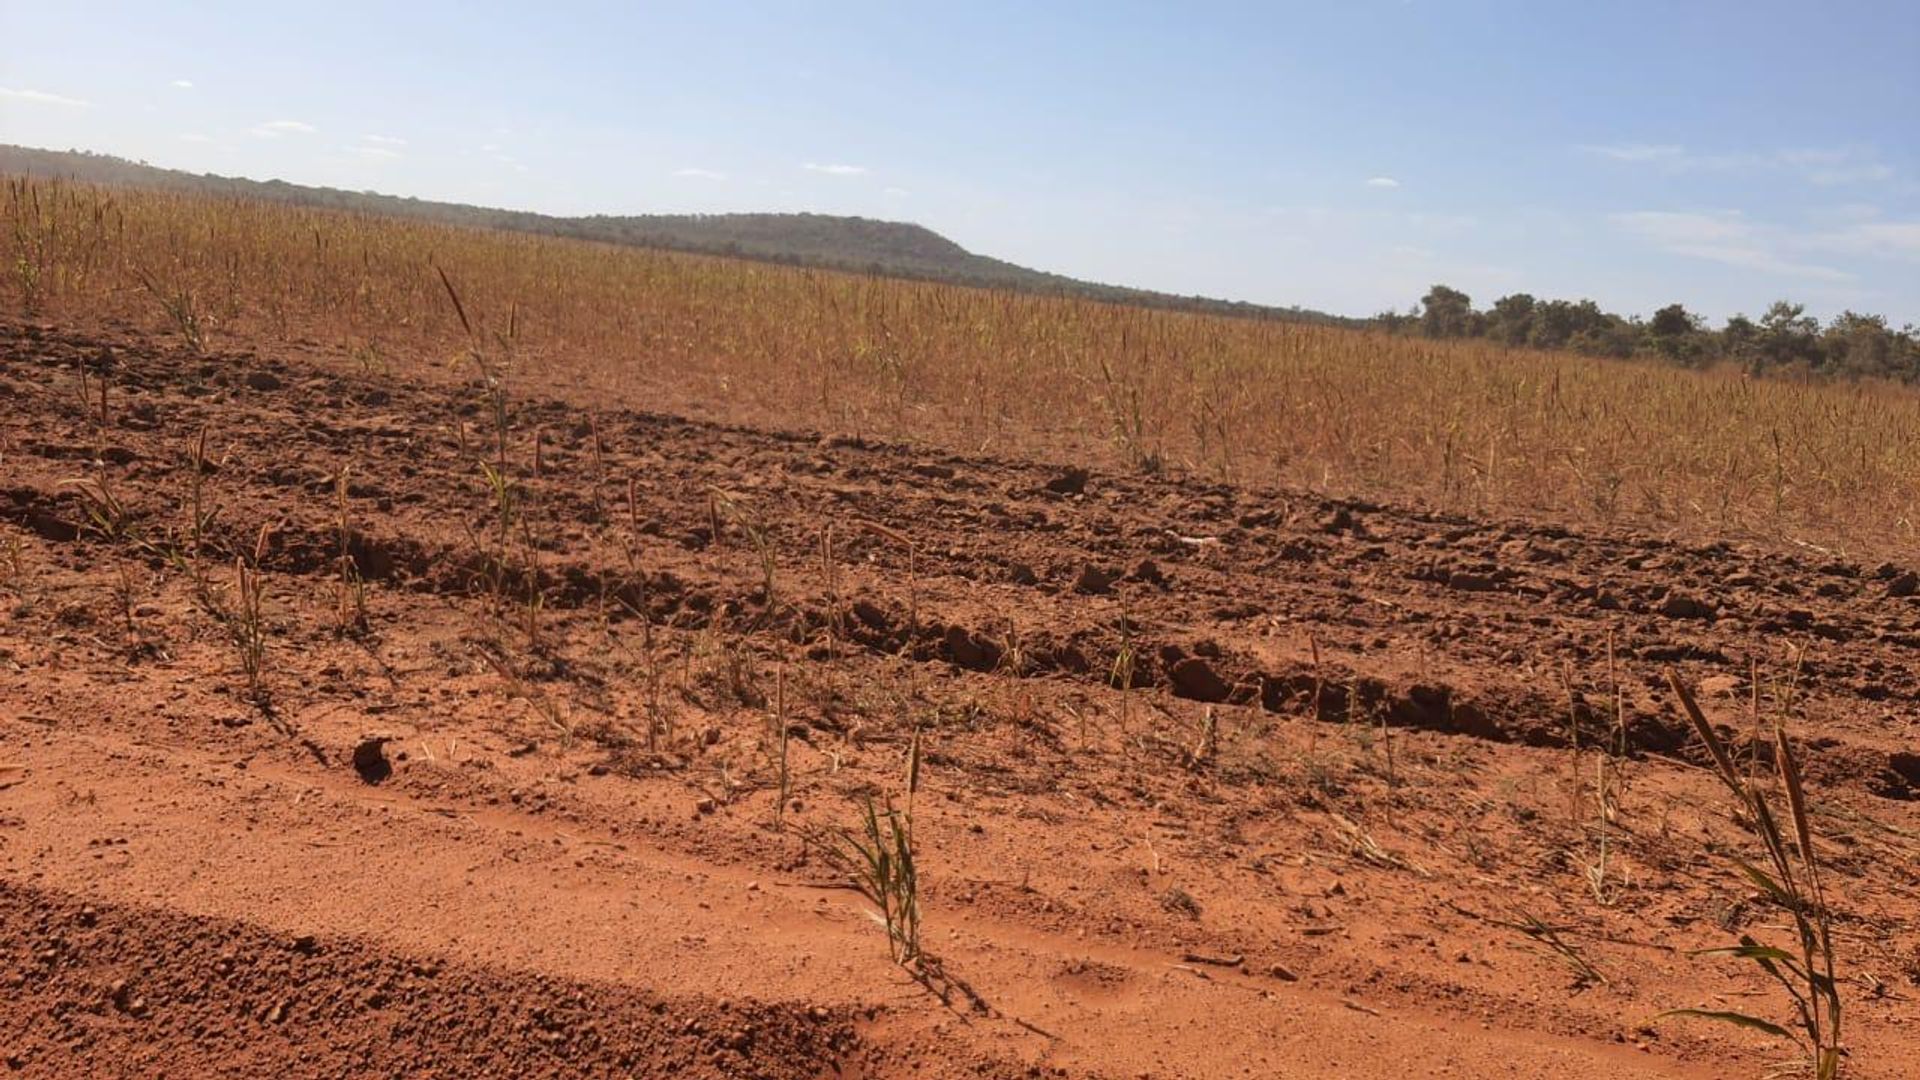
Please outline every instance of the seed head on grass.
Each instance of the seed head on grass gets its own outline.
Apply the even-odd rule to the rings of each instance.
[[[1730,791],[1761,840],[1767,856],[1764,868],[1735,855],[1728,856],[1738,871],[1791,920],[1795,940],[1790,950],[1767,945],[1744,933],[1734,946],[1700,950],[1695,956],[1720,955],[1751,961],[1780,987],[1794,1008],[1798,1031],[1753,1015],[1725,1010],[1673,1009],[1661,1016],[1692,1016],[1744,1027],[1800,1042],[1816,1080],[1837,1078],[1843,1053],[1840,1041],[1842,1012],[1833,946],[1830,909],[1826,903],[1800,771],[1783,727],[1776,724],[1773,743],[1774,761],[1786,798],[1790,833],[1783,829],[1771,801],[1755,780],[1740,775],[1730,753],[1701,710],[1689,688],[1671,670],[1666,677],[1689,720],[1709,752],[1714,773]]]

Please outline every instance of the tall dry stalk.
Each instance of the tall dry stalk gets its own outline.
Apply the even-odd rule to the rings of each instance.
[[[1742,776],[1730,753],[1679,676],[1670,670],[1666,679],[1711,757],[1711,769],[1727,788],[1764,847],[1766,863],[1760,867],[1735,854],[1728,856],[1738,870],[1772,905],[1790,918],[1794,941],[1790,950],[1767,945],[1744,933],[1736,945],[1702,951],[1694,955],[1724,955],[1752,962],[1781,989],[1793,1007],[1798,1031],[1749,1014],[1722,1010],[1676,1009],[1662,1015],[1693,1016],[1737,1025],[1798,1041],[1808,1054],[1808,1063],[1817,1080],[1831,1080],[1838,1076],[1843,1052],[1841,1041],[1842,1005],[1836,971],[1830,909],[1826,900],[1801,773],[1782,724],[1776,723],[1772,740],[1773,761],[1787,802],[1786,828],[1766,792],[1754,778]]]

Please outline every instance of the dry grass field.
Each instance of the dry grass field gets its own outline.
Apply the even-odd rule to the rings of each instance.
[[[1920,488],[1920,393],[1887,385],[1797,383],[1376,335],[1319,326],[1188,315],[426,225],[285,206],[19,180],[8,186],[6,294],[17,309],[115,318],[212,349],[255,343],[310,346],[386,373],[454,381],[470,378],[471,338],[449,301],[438,272],[455,284],[483,350],[513,384],[580,403],[647,408],[660,395],[705,417],[916,441],[970,452],[1050,454],[1130,469],[1159,464],[1208,480],[1282,484],[1336,496],[1398,499],[1461,513],[1537,512],[1677,534],[1799,541],[1850,550],[1913,543]]]
[[[1726,1077],[1785,1069],[1895,1079],[1920,1050],[1919,582],[1912,524],[1920,467],[1920,397],[1898,387],[1788,382],[888,280],[204,198],[12,180],[0,215],[0,981],[0,1058],[19,1075],[943,1077],[1329,1076]]]

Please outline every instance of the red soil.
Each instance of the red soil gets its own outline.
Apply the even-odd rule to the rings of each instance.
[[[1748,964],[1686,953],[1781,930],[1724,854],[1757,849],[1698,760],[1662,678],[1676,667],[1741,743],[1755,669],[1770,702],[1798,675],[1789,729],[1808,771],[1840,946],[1850,1076],[1901,1077],[1919,1048],[1920,756],[1911,725],[1920,691],[1920,603],[1909,567],[1526,521],[1480,521],[1174,478],[1079,473],[1062,467],[516,398],[505,453],[539,560],[532,590],[517,569],[497,615],[486,585],[492,433],[478,392],[244,354],[201,358],[121,332],[0,323],[0,1061],[25,1076],[1532,1076],[1752,1076],[1792,1051],[1755,1033],[1654,1015],[1684,1005],[1788,1017],[1783,999]],[[866,795],[900,797],[914,730],[925,759],[913,809],[927,947],[945,975],[917,981],[893,964],[868,906],[808,839],[853,822]],[[198,596],[184,558],[189,437],[207,430],[205,576],[229,606],[235,554],[257,552],[265,583],[265,702],[251,701],[229,636]],[[365,632],[339,630],[337,472],[347,469],[349,553],[369,586]],[[1626,744],[1604,828],[1594,794],[1618,685]],[[784,702],[794,801],[777,824],[776,709]],[[104,477],[119,508],[91,525],[84,484]],[[1542,919],[1591,972],[1514,926]],[[107,377],[106,417],[78,392]],[[1121,652],[1134,656],[1131,690],[1113,689]],[[524,631],[528,595],[539,596],[537,642]]]

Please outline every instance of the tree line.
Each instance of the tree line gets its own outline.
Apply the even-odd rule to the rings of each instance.
[[[1920,329],[1910,325],[1894,330],[1883,316],[1844,312],[1824,325],[1797,303],[1777,300],[1757,320],[1737,313],[1716,329],[1678,302],[1659,309],[1649,318],[1625,317],[1603,310],[1591,300],[1541,300],[1523,292],[1501,297],[1485,310],[1476,309],[1467,293],[1442,284],[1433,286],[1415,308],[1404,314],[1390,311],[1375,317],[1374,325],[1389,332],[1441,339],[1483,339],[1510,347],[1568,351],[1614,358],[1645,356],[1692,368],[1732,363],[1752,374],[1822,375],[1920,382]]]

